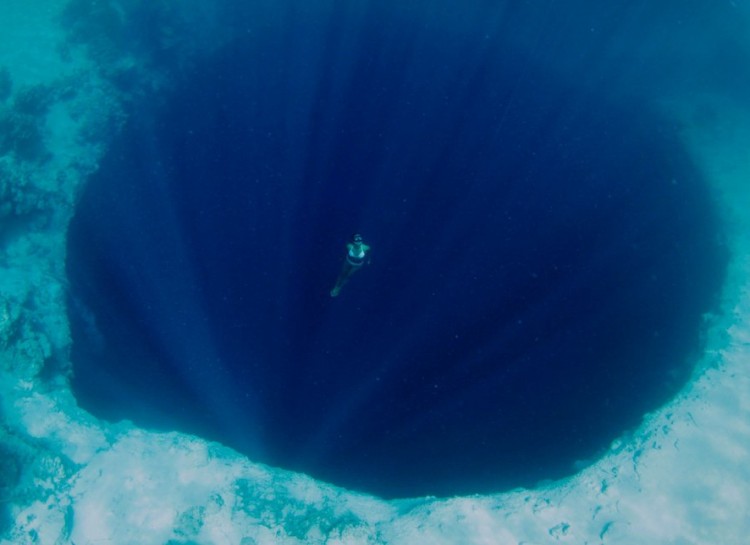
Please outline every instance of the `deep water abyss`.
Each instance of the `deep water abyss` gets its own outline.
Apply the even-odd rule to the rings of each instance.
[[[69,234],[70,312],[74,334],[75,392],[82,405],[102,418],[131,420],[146,427],[191,432],[226,443],[260,462],[308,473],[336,484],[389,497],[490,492],[568,475],[677,392],[687,379],[699,350],[703,315],[713,308],[726,263],[706,188],[667,124],[638,100],[546,70],[554,48],[527,52],[508,46],[503,32],[446,31],[370,7],[372,14],[329,12],[321,22],[305,12],[271,16],[191,71],[176,91],[158,101],[135,106],[131,121],[83,195]],[[345,243],[358,231],[372,247],[372,263],[353,277],[337,299],[328,295],[342,264]]]

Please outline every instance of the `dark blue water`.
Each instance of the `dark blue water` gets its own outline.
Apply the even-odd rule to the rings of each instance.
[[[132,119],[85,191],[68,236],[76,394],[84,407],[107,419],[129,418],[147,427],[187,431],[224,442],[257,460],[386,497],[495,491],[570,474],[578,460],[589,459],[675,393],[686,380],[699,349],[703,314],[713,308],[726,263],[706,186],[676,138],[676,128],[652,111],[643,95],[624,91],[628,70],[601,63],[577,72],[558,69],[577,63],[553,14],[528,7],[480,7],[467,13],[406,3],[330,3],[314,8],[281,8],[258,3],[253,14],[234,13],[248,30],[205,62],[190,68],[177,91],[133,107]],[[372,263],[352,277],[336,300],[329,295],[354,231],[371,246]]]

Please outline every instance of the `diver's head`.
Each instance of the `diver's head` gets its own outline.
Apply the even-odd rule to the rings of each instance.
[[[355,244],[359,245],[363,243],[363,240],[360,234],[354,234],[352,239],[354,244]]]

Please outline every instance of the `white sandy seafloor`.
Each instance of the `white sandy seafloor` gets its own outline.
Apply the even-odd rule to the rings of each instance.
[[[720,96],[664,100],[664,109],[688,120],[690,108],[710,106],[715,113],[703,124],[684,122],[685,142],[713,185],[728,228],[732,257],[722,316],[706,317],[712,325],[707,350],[693,380],[674,401],[647,417],[639,429],[613,444],[609,453],[571,478],[532,490],[519,490],[491,496],[387,502],[320,483],[308,477],[256,464],[220,445],[178,433],[152,433],[125,423],[105,424],[78,408],[68,385],[70,336],[65,313],[65,228],[72,214],[77,192],[102,155],[107,137],[121,122],[119,98],[81,51],[61,50],[57,16],[62,0],[4,0],[0,26],[0,67],[7,66],[13,79],[13,95],[0,110],[7,117],[11,102],[33,84],[56,89],[48,106],[9,126],[39,133],[52,157],[27,159],[15,150],[0,157],[0,387],[2,419],[0,450],[0,507],[8,508],[7,530],[0,544],[274,544],[546,544],[741,544],[750,536],[750,225],[750,112]]]

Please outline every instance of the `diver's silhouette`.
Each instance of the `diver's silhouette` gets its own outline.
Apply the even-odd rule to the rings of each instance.
[[[369,262],[367,255],[370,249],[369,245],[364,244],[361,235],[355,234],[352,238],[352,242],[347,244],[347,254],[340,274],[333,288],[330,293],[331,297],[337,297],[341,289],[351,276],[355,272],[363,267],[366,262]]]

